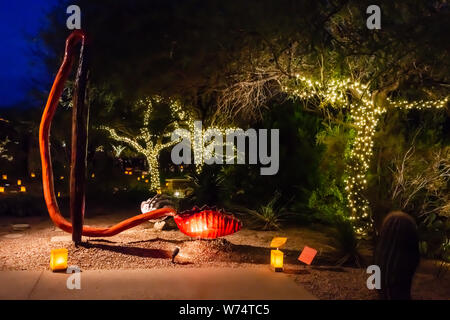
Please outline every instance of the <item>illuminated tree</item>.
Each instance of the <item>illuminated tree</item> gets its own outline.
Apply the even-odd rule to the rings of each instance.
[[[194,157],[202,160],[196,164],[197,172],[201,171],[204,161],[204,157],[207,149],[215,140],[209,140],[207,144],[203,142],[208,133],[217,136],[225,136],[229,130],[234,130],[234,128],[207,127],[203,128],[197,133],[193,114],[187,108],[183,108],[179,101],[169,101],[169,106],[172,120],[171,125],[164,127],[163,131],[156,134],[152,132],[150,122],[154,110],[153,101],[160,104],[161,100],[158,96],[141,100],[137,103],[146,107],[144,113],[142,125],[139,130],[139,134],[135,136],[131,136],[117,133],[116,129],[106,126],[101,126],[100,129],[106,130],[111,138],[116,141],[126,144],[136,152],[143,155],[146,159],[147,164],[151,175],[151,190],[159,190],[160,188],[159,156],[162,150],[175,145],[185,138],[189,139],[193,148]],[[179,131],[180,135],[178,139],[170,140],[172,134],[175,130],[185,128],[185,130]],[[124,148],[124,146],[112,146],[116,156],[120,155]],[[195,143],[195,134],[201,135],[201,143]],[[234,154],[237,148],[233,148]],[[229,145],[224,142],[224,146]],[[218,155],[223,157],[223,153]]]
[[[366,177],[373,152],[373,140],[380,116],[390,108],[420,109],[443,108],[448,103],[449,97],[433,100],[422,100],[409,102],[403,99],[393,100],[388,97],[381,103],[376,101],[377,95],[369,90],[369,86],[350,79],[338,80],[333,80],[326,84],[303,77],[297,74],[294,81],[290,81],[283,86],[283,90],[293,96],[304,100],[313,99],[318,106],[329,106],[333,108],[340,107],[346,109],[349,113],[356,132],[356,136],[353,142],[347,168],[347,177],[345,181],[348,204],[351,212],[350,220],[354,221],[357,233],[363,234],[373,227],[373,222],[370,213],[369,203],[364,194],[367,184]]]
[[[171,131],[180,127],[180,124],[184,122],[193,121],[189,117],[189,113],[182,110],[178,101],[170,101],[169,104],[171,115],[174,121],[172,126],[168,126],[163,130],[165,131],[158,134],[152,133],[150,126],[150,121],[152,113],[154,109],[153,101],[157,103],[161,102],[160,97],[155,97],[151,98],[144,98],[137,103],[146,107],[144,112],[142,125],[139,130],[139,134],[135,136],[128,136],[117,133],[116,129],[102,125],[100,128],[107,131],[113,140],[126,144],[136,152],[143,155],[145,157],[151,177],[151,189],[156,190],[160,188],[159,156],[162,150],[178,143],[178,140],[172,141],[169,140]],[[120,155],[119,150],[123,148],[113,148]]]

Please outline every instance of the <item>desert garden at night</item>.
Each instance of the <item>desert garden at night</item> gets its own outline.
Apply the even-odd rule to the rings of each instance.
[[[15,70],[0,76],[2,83],[16,71],[24,74],[16,90],[12,82],[0,92],[0,299],[207,299],[450,300],[450,65],[448,40],[450,7],[446,1],[381,2],[381,26],[369,21],[371,3],[364,1],[129,1],[54,1],[34,10],[39,18],[22,45],[27,48],[26,66],[16,58],[17,52],[6,53],[1,67]],[[82,288],[66,288],[66,279],[80,271]]]

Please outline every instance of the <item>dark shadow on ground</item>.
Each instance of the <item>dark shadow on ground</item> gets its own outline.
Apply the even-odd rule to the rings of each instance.
[[[93,243],[89,242],[90,243],[83,243],[79,245],[88,248],[95,248],[115,252],[123,254],[141,257],[147,258],[166,259],[172,259],[172,251],[168,250],[147,248],[123,246],[110,245]],[[176,264],[183,264],[181,265],[192,264],[185,261],[179,261],[179,258]]]
[[[288,274],[310,274],[310,273],[307,269],[295,268],[286,267],[283,269],[283,273]]]
[[[105,239],[90,239],[86,242],[88,243],[95,242],[112,243],[118,243],[115,241],[113,241]]]
[[[192,240],[176,240],[166,239],[157,237],[153,239],[134,241],[128,243],[130,244],[134,244],[145,243],[156,242],[158,241],[171,243],[178,244],[184,243]]]
[[[340,267],[327,267],[313,266],[312,269],[322,271],[340,272],[347,272],[346,270]]]

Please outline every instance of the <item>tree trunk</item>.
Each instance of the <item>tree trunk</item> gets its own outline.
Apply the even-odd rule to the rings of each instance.
[[[161,185],[160,182],[160,178],[158,157],[158,153],[156,151],[154,154],[150,154],[146,155],[146,157],[149,168],[151,183],[151,190],[156,190],[160,189]]]
[[[85,206],[85,194],[86,172],[87,139],[88,107],[86,102],[87,70],[86,48],[83,44],[81,47],[79,65],[75,85],[73,99],[72,130],[71,164],[70,179],[70,210],[72,225],[72,239],[75,244],[81,243]]]

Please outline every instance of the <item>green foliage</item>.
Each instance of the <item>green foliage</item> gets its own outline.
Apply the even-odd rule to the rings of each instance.
[[[360,252],[359,247],[359,240],[352,224],[348,219],[340,217],[336,217],[334,222],[335,230],[333,237],[334,247],[336,248],[337,260],[336,265],[342,265],[346,264],[355,265],[359,267],[364,266],[364,260]]]
[[[224,187],[224,177],[220,170],[220,166],[212,165],[204,165],[200,173],[195,172],[187,177],[192,183],[193,192],[188,199],[193,205],[201,206],[206,205],[212,206],[217,205],[222,205],[227,197],[225,188]]]
[[[445,261],[450,262],[450,218],[439,216],[433,212],[422,220],[419,226],[419,235],[420,241],[419,246],[421,254],[429,258],[437,258]]]
[[[308,204],[308,208],[315,210],[319,213],[319,218],[323,221],[328,222],[332,222],[336,216],[347,216],[348,212],[346,200],[342,192],[341,188],[337,185],[335,180],[332,180],[312,192]]]
[[[316,138],[317,144],[321,146],[323,150],[319,167],[320,171],[319,179],[320,183],[318,187],[312,192],[308,202],[308,207],[315,211],[317,217],[322,221],[329,223],[333,223],[337,217],[343,218],[349,215],[343,180],[345,176],[346,162],[349,152],[349,148],[353,133],[351,130],[345,130],[340,126],[326,126],[323,130],[318,133]]]
[[[407,208],[402,208],[399,202],[406,193],[401,193],[401,197],[394,197],[392,192],[395,188],[395,181],[396,175],[402,181],[412,181],[421,176],[428,174],[435,175],[433,164],[436,153],[440,153],[443,160],[450,154],[445,149],[449,145],[448,134],[448,119],[445,110],[425,110],[421,111],[415,110],[411,111],[394,109],[387,112],[380,120],[379,128],[374,139],[374,155],[368,179],[368,189],[367,196],[373,207],[372,209],[376,224],[378,228],[388,211],[395,209],[403,209],[416,216],[420,215],[423,209],[427,211],[433,208],[424,208],[424,198],[431,195],[435,192],[424,187],[419,192],[415,192],[410,201],[411,205]],[[405,159],[404,166],[400,165]],[[401,186],[402,189],[407,186]]]
[[[450,158],[448,127],[448,118],[445,110],[408,111],[396,110],[390,110],[381,120],[380,129],[377,133],[374,148],[375,154],[370,171],[367,195],[372,206],[373,218],[378,229],[387,212],[398,209],[403,210],[415,217],[418,224],[421,254],[431,258],[447,259],[446,246],[449,236],[448,222],[449,216],[449,202],[450,186],[449,182]]]

